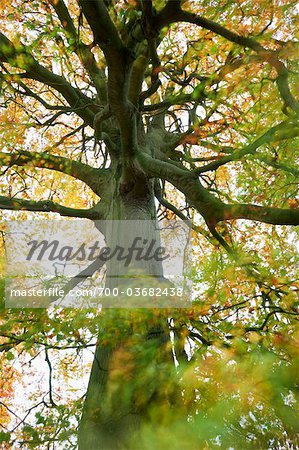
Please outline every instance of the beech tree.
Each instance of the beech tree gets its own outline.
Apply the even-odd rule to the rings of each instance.
[[[60,216],[93,220],[158,220],[162,216],[184,219],[192,230],[198,259],[194,267],[194,282],[200,285],[194,304],[186,310],[118,310],[93,315],[92,321],[84,312],[58,311],[55,318],[43,310],[2,313],[1,349],[12,359],[13,350],[42,348],[51,372],[50,350],[82,349],[97,344],[79,427],[79,449],[153,448],[192,448],[196,445],[224,445],[260,446],[283,445],[283,438],[294,443],[296,423],[291,408],[277,397],[264,408],[271,412],[266,428],[279,421],[279,436],[256,428],[243,433],[237,406],[231,423],[223,419],[227,405],[233,410],[228,380],[232,375],[228,360],[240,357],[239,373],[250,386],[258,371],[258,359],[247,360],[248,347],[253,356],[262,348],[280,361],[288,360],[282,388],[278,382],[282,368],[272,359],[263,364],[262,373],[272,373],[280,387],[293,395],[295,322],[298,312],[295,296],[298,288],[294,262],[294,226],[299,224],[298,202],[296,198],[296,146],[299,134],[296,89],[298,43],[295,2],[270,0],[249,1],[119,0],[16,0],[12,2],[2,1],[0,42],[2,194],[0,198],[0,209],[19,212],[12,217]],[[57,412],[48,423],[42,412],[30,426],[22,419],[23,435],[14,437],[4,428],[1,441],[32,448],[78,448],[66,430],[80,413],[79,400],[63,409],[53,395],[49,384],[49,400],[43,406]],[[197,378],[200,371],[206,374],[211,399],[207,400],[204,383]],[[214,396],[223,409],[204,409]],[[254,408],[244,393],[240,393],[251,415]],[[205,424],[196,423],[196,414],[208,414]],[[80,335],[84,327],[91,335]],[[206,433],[210,425],[214,434]]]

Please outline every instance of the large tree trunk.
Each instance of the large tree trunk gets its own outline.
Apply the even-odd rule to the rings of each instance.
[[[153,315],[151,329],[146,333],[144,323],[149,317],[144,316],[142,321],[141,311],[125,315],[114,310],[115,314],[110,316],[111,324],[115,319],[114,336],[110,334],[107,342],[100,341],[97,347],[92,369],[79,432],[79,450],[130,449],[139,448],[139,432],[143,424],[158,423],[162,417],[158,417],[159,407],[165,415],[165,408],[169,407],[166,375],[171,376],[168,368],[172,363],[171,349],[168,344],[168,338],[166,326],[162,327],[162,318]]]
[[[102,323],[103,329],[100,334],[91,373],[79,431],[79,450],[107,450],[139,448],[138,434],[143,424],[155,420],[159,421],[157,404],[165,412],[165,407],[168,408],[167,378],[173,364],[166,310],[140,309],[110,309],[103,312]],[[132,230],[132,235],[137,233],[147,239],[158,238],[155,225],[156,217],[153,188],[150,181],[136,177],[133,188],[127,189],[115,179],[113,201],[111,205],[109,219],[113,219],[109,234],[111,242],[121,244],[128,239],[128,226],[124,234],[119,228],[120,220],[135,220],[137,225]],[[143,268],[156,277],[163,274],[161,266],[150,261]],[[115,281],[108,279],[111,286]]]

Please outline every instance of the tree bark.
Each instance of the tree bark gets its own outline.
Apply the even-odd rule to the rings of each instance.
[[[143,423],[154,420],[150,416],[153,403],[169,406],[165,378],[167,371],[166,366],[173,367],[173,359],[169,342],[169,332],[166,312],[162,310],[135,308],[131,309],[116,309],[104,310],[102,320],[103,328],[100,334],[93,363],[79,431],[79,450],[107,450],[138,448],[138,435]],[[112,222],[108,240],[114,245],[122,245],[130,238],[128,230],[131,230],[131,237],[138,235],[149,240],[158,238],[156,228],[156,215],[152,182],[145,178],[141,180],[137,175],[127,192],[123,178],[114,176],[113,194],[108,217]],[[161,264],[149,261],[144,263],[142,268],[154,276],[163,276]],[[126,228],[124,233],[120,228],[121,220],[134,220],[137,225]],[[120,283],[118,279],[109,279],[109,272],[106,283],[110,286]]]

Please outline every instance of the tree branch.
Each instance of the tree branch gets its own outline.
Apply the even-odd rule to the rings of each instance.
[[[155,159],[144,153],[139,152],[138,155],[138,160],[145,172],[150,176],[154,178],[160,178],[168,181],[186,195],[191,205],[193,205],[204,218],[210,229],[215,227],[218,222],[222,220],[224,203],[213,195],[205,188],[201,184],[197,176],[191,173],[187,169],[181,168],[167,162]]]
[[[238,204],[230,205],[226,204],[224,210],[224,215],[223,220],[246,219],[276,225],[299,225],[299,209],[287,209],[266,207],[250,204]]]
[[[125,69],[127,65],[126,57],[128,56],[126,50],[110,17],[106,7],[102,0],[79,0],[79,4],[86,19],[92,31],[94,38],[94,43],[99,45],[105,56],[109,70],[108,85],[108,93],[111,106],[115,103],[117,105],[121,99],[123,101],[125,76]]]
[[[102,196],[105,191],[107,183],[107,178],[109,173],[109,169],[97,169],[89,166],[89,165],[63,157],[42,152],[38,153],[36,152],[20,151],[15,153],[10,153],[0,152],[0,165],[9,167],[15,165],[19,166],[34,167],[48,169],[60,172],[80,180],[87,184],[92,190],[100,196]]]
[[[49,0],[57,15],[62,26],[65,30],[68,35],[72,37],[74,41],[73,46],[74,51],[78,56],[85,69],[88,73],[96,89],[101,103],[105,104],[107,100],[106,91],[106,79],[105,75],[98,66],[98,65],[92,52],[91,51],[89,46],[79,41],[79,36],[69,12],[63,0]]]
[[[299,225],[299,209],[286,209],[266,207],[248,204],[226,204],[209,192],[209,190],[203,187],[199,180],[187,171],[172,165],[164,161],[156,160],[143,153],[138,155],[138,159],[145,172],[150,176],[167,180],[185,194],[191,205],[193,205],[203,217],[213,235],[219,240],[219,236],[214,233],[215,227],[219,222],[224,221],[238,219],[247,219],[277,225]]]
[[[280,61],[274,51],[266,49],[254,39],[249,37],[241,36],[236,33],[231,31],[219,24],[213,21],[181,9],[180,2],[178,1],[170,1],[159,14],[157,20],[158,29],[160,29],[175,22],[185,22],[194,24],[211,31],[238,45],[249,48],[257,52],[259,56],[262,60],[267,62],[275,68],[278,75],[277,80],[277,85],[280,95],[286,106],[297,112],[299,111],[299,104],[290,91],[288,83],[288,70],[282,61]]]
[[[250,144],[241,149],[237,150],[229,155],[220,157],[216,161],[195,169],[194,173],[198,174],[203,173],[209,171],[213,171],[225,164],[229,162],[240,160],[244,156],[251,154],[255,154],[256,150],[261,146],[265,144],[269,143],[273,141],[278,141],[299,136],[299,128],[296,126],[297,122],[287,121],[281,122],[281,123],[274,127],[273,127],[256,140]]]
[[[111,19],[104,2],[100,0],[79,0],[79,4],[87,21],[90,26],[97,44],[101,47],[103,51],[109,60],[116,55],[120,55],[124,48],[124,46],[116,28]]]
[[[129,160],[133,155],[137,146],[136,131],[136,113],[135,108],[128,98],[129,78],[133,61],[133,56],[130,52],[124,45],[110,17],[104,2],[101,0],[78,0],[86,19],[90,26],[94,36],[94,42],[100,46],[106,58],[108,69],[108,98],[112,113],[115,115],[120,127],[122,152],[124,165],[127,165]]]
[[[25,70],[25,74],[22,75],[52,87],[64,97],[72,108],[78,109],[76,112],[88,125],[93,126],[94,113],[90,107],[93,107],[93,100],[88,97],[78,89],[74,87],[63,77],[53,73],[37,62],[28,49],[28,48],[20,43],[16,46],[5,36],[0,31],[0,61],[7,63],[14,67]]]
[[[66,207],[55,203],[53,201],[47,200],[37,201],[20,199],[18,198],[8,198],[0,195],[0,209],[16,211],[20,211],[45,212],[50,212],[57,213],[62,216],[68,217],[85,218],[92,219],[97,218],[93,209],[78,209]]]

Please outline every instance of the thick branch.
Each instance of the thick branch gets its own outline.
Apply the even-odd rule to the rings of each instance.
[[[180,168],[164,161],[154,159],[144,153],[138,153],[138,159],[144,171],[150,176],[156,178],[160,178],[168,181],[186,195],[191,205],[193,205],[205,219],[209,227],[214,227],[223,217],[223,208],[225,204],[214,196],[205,188],[201,184],[197,176],[191,173],[186,169]]]
[[[89,166],[78,161],[74,161],[64,157],[41,152],[42,153],[23,151],[15,153],[10,153],[0,152],[0,165],[9,167],[13,165],[31,167],[35,167],[54,170],[65,174],[71,176],[84,182],[100,196],[105,192],[107,185],[108,169],[97,169]]]
[[[100,0],[79,0],[79,3],[88,23],[93,31],[95,41],[102,49],[105,54],[110,58],[114,55],[122,51],[124,47],[116,28],[111,19],[104,2]]]
[[[132,66],[130,77],[129,91],[128,96],[130,101],[137,107],[140,93],[141,93],[142,85],[146,68],[149,62],[149,59],[145,51],[138,56],[135,60]]]
[[[276,225],[299,225],[299,209],[288,209],[265,207],[256,205],[248,204],[237,204],[233,205],[226,205],[224,211],[224,216],[223,220],[242,219],[246,219]]]
[[[107,62],[109,73],[108,83],[110,84],[109,100],[112,104],[121,100],[118,96],[123,96],[125,76],[126,58],[126,50],[110,17],[106,7],[102,0],[79,0],[79,4],[90,27],[93,33],[94,39],[94,43],[99,45],[103,52]]]
[[[210,193],[208,189],[204,188],[198,179],[188,171],[177,167],[163,161],[156,160],[143,153],[139,155],[138,159],[144,171],[150,176],[167,180],[185,194],[189,201],[198,211],[202,215],[211,231],[214,230],[218,222],[237,219],[247,219],[277,225],[299,225],[299,209],[287,209],[273,208],[247,204],[226,204]]]
[[[0,209],[10,210],[15,211],[23,211],[21,210],[36,212],[50,212],[57,213],[62,216],[68,217],[87,218],[92,219],[96,218],[93,209],[78,209],[66,207],[55,203],[49,200],[41,201],[26,200],[17,198],[8,198],[0,195]]]
[[[130,68],[133,61],[133,57],[123,43],[110,17],[104,2],[101,0],[78,0],[86,19],[90,26],[94,36],[94,42],[100,46],[106,58],[108,69],[108,98],[112,113],[114,114],[119,124],[121,135],[122,153],[124,157],[124,164],[132,155],[136,147],[136,114],[135,109],[128,98]]]

